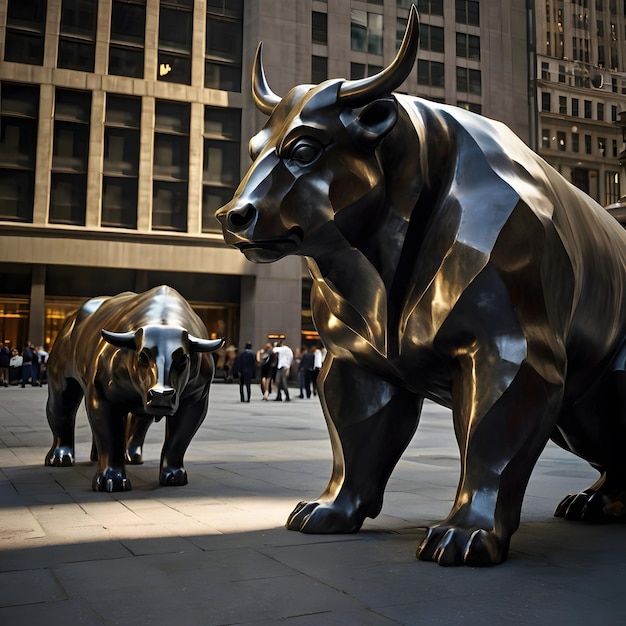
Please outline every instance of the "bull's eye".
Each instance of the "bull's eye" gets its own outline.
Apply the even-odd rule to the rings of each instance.
[[[139,364],[140,365],[144,367],[149,367],[150,365],[150,358],[146,352],[145,351],[141,351],[138,356],[138,360]]]
[[[322,144],[315,139],[307,137],[299,140],[293,145],[288,155],[289,159],[293,160],[301,164],[306,165],[313,163],[321,154],[324,148]]]
[[[173,361],[173,365],[176,370],[182,371],[186,368],[188,364],[190,359],[189,355],[182,354]]]

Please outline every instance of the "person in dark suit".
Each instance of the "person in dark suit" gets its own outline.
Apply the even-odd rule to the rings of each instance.
[[[244,349],[235,359],[233,370],[233,376],[239,378],[240,402],[249,402],[251,395],[251,382],[255,372],[256,361],[256,357],[251,348],[251,343],[247,342]]]

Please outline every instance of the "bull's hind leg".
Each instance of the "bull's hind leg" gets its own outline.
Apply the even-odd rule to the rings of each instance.
[[[494,565],[507,559],[511,536],[518,528],[523,497],[531,472],[553,429],[562,394],[562,385],[548,383],[528,364],[524,363],[501,395],[492,400],[500,382],[494,370],[491,377],[481,377],[481,364],[474,361],[471,368],[472,378],[460,375],[455,382],[454,409],[455,430],[461,454],[461,476],[454,505],[447,519],[430,529],[416,552],[419,559],[436,561],[442,565],[469,565],[473,566]]]
[[[568,520],[597,522],[626,521],[626,373],[622,370],[617,370],[608,375],[598,386],[594,393],[590,394],[576,411],[564,417],[560,426],[566,437],[558,430],[552,437],[557,444],[589,461],[593,467],[599,471],[601,475],[598,481],[583,492],[568,495],[559,504],[554,515]]]
[[[423,399],[405,391],[400,390],[353,365],[345,363],[328,356],[318,382],[318,389],[329,430],[333,453],[333,470],[328,486],[319,499],[299,503],[287,520],[287,528],[308,533],[346,533],[358,531],[366,517],[376,517],[381,510],[384,490],[390,475],[415,432],[419,419]]]
[[[167,418],[165,440],[161,456],[159,483],[164,486],[182,486],[188,483],[187,473],[184,467],[184,456],[193,437],[205,418],[208,406],[208,393],[204,397],[194,400],[190,398],[181,399],[181,406],[175,415]]]
[[[59,467],[73,465],[75,460],[75,424],[76,414],[83,396],[82,389],[75,379],[64,379],[61,389],[50,380],[49,383],[49,393],[46,408],[46,416],[53,435],[53,444],[45,458],[45,465]]]

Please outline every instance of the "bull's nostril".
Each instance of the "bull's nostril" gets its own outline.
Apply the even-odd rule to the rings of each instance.
[[[242,230],[248,227],[254,220],[256,216],[256,208],[251,204],[247,204],[229,211],[227,216],[229,228],[236,231]]]

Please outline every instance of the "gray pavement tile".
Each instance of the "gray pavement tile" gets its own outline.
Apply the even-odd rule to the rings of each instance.
[[[11,607],[29,604],[60,601],[66,598],[65,594],[60,588],[51,572],[45,569],[4,572],[0,574],[0,607]]]
[[[80,626],[102,626],[107,623],[91,609],[87,602],[81,601],[67,600],[58,602],[45,602],[16,607],[0,608],[0,624],[18,624],[22,626],[40,626],[44,625],[53,626],[65,625]],[[147,622],[140,622],[146,625]]]

